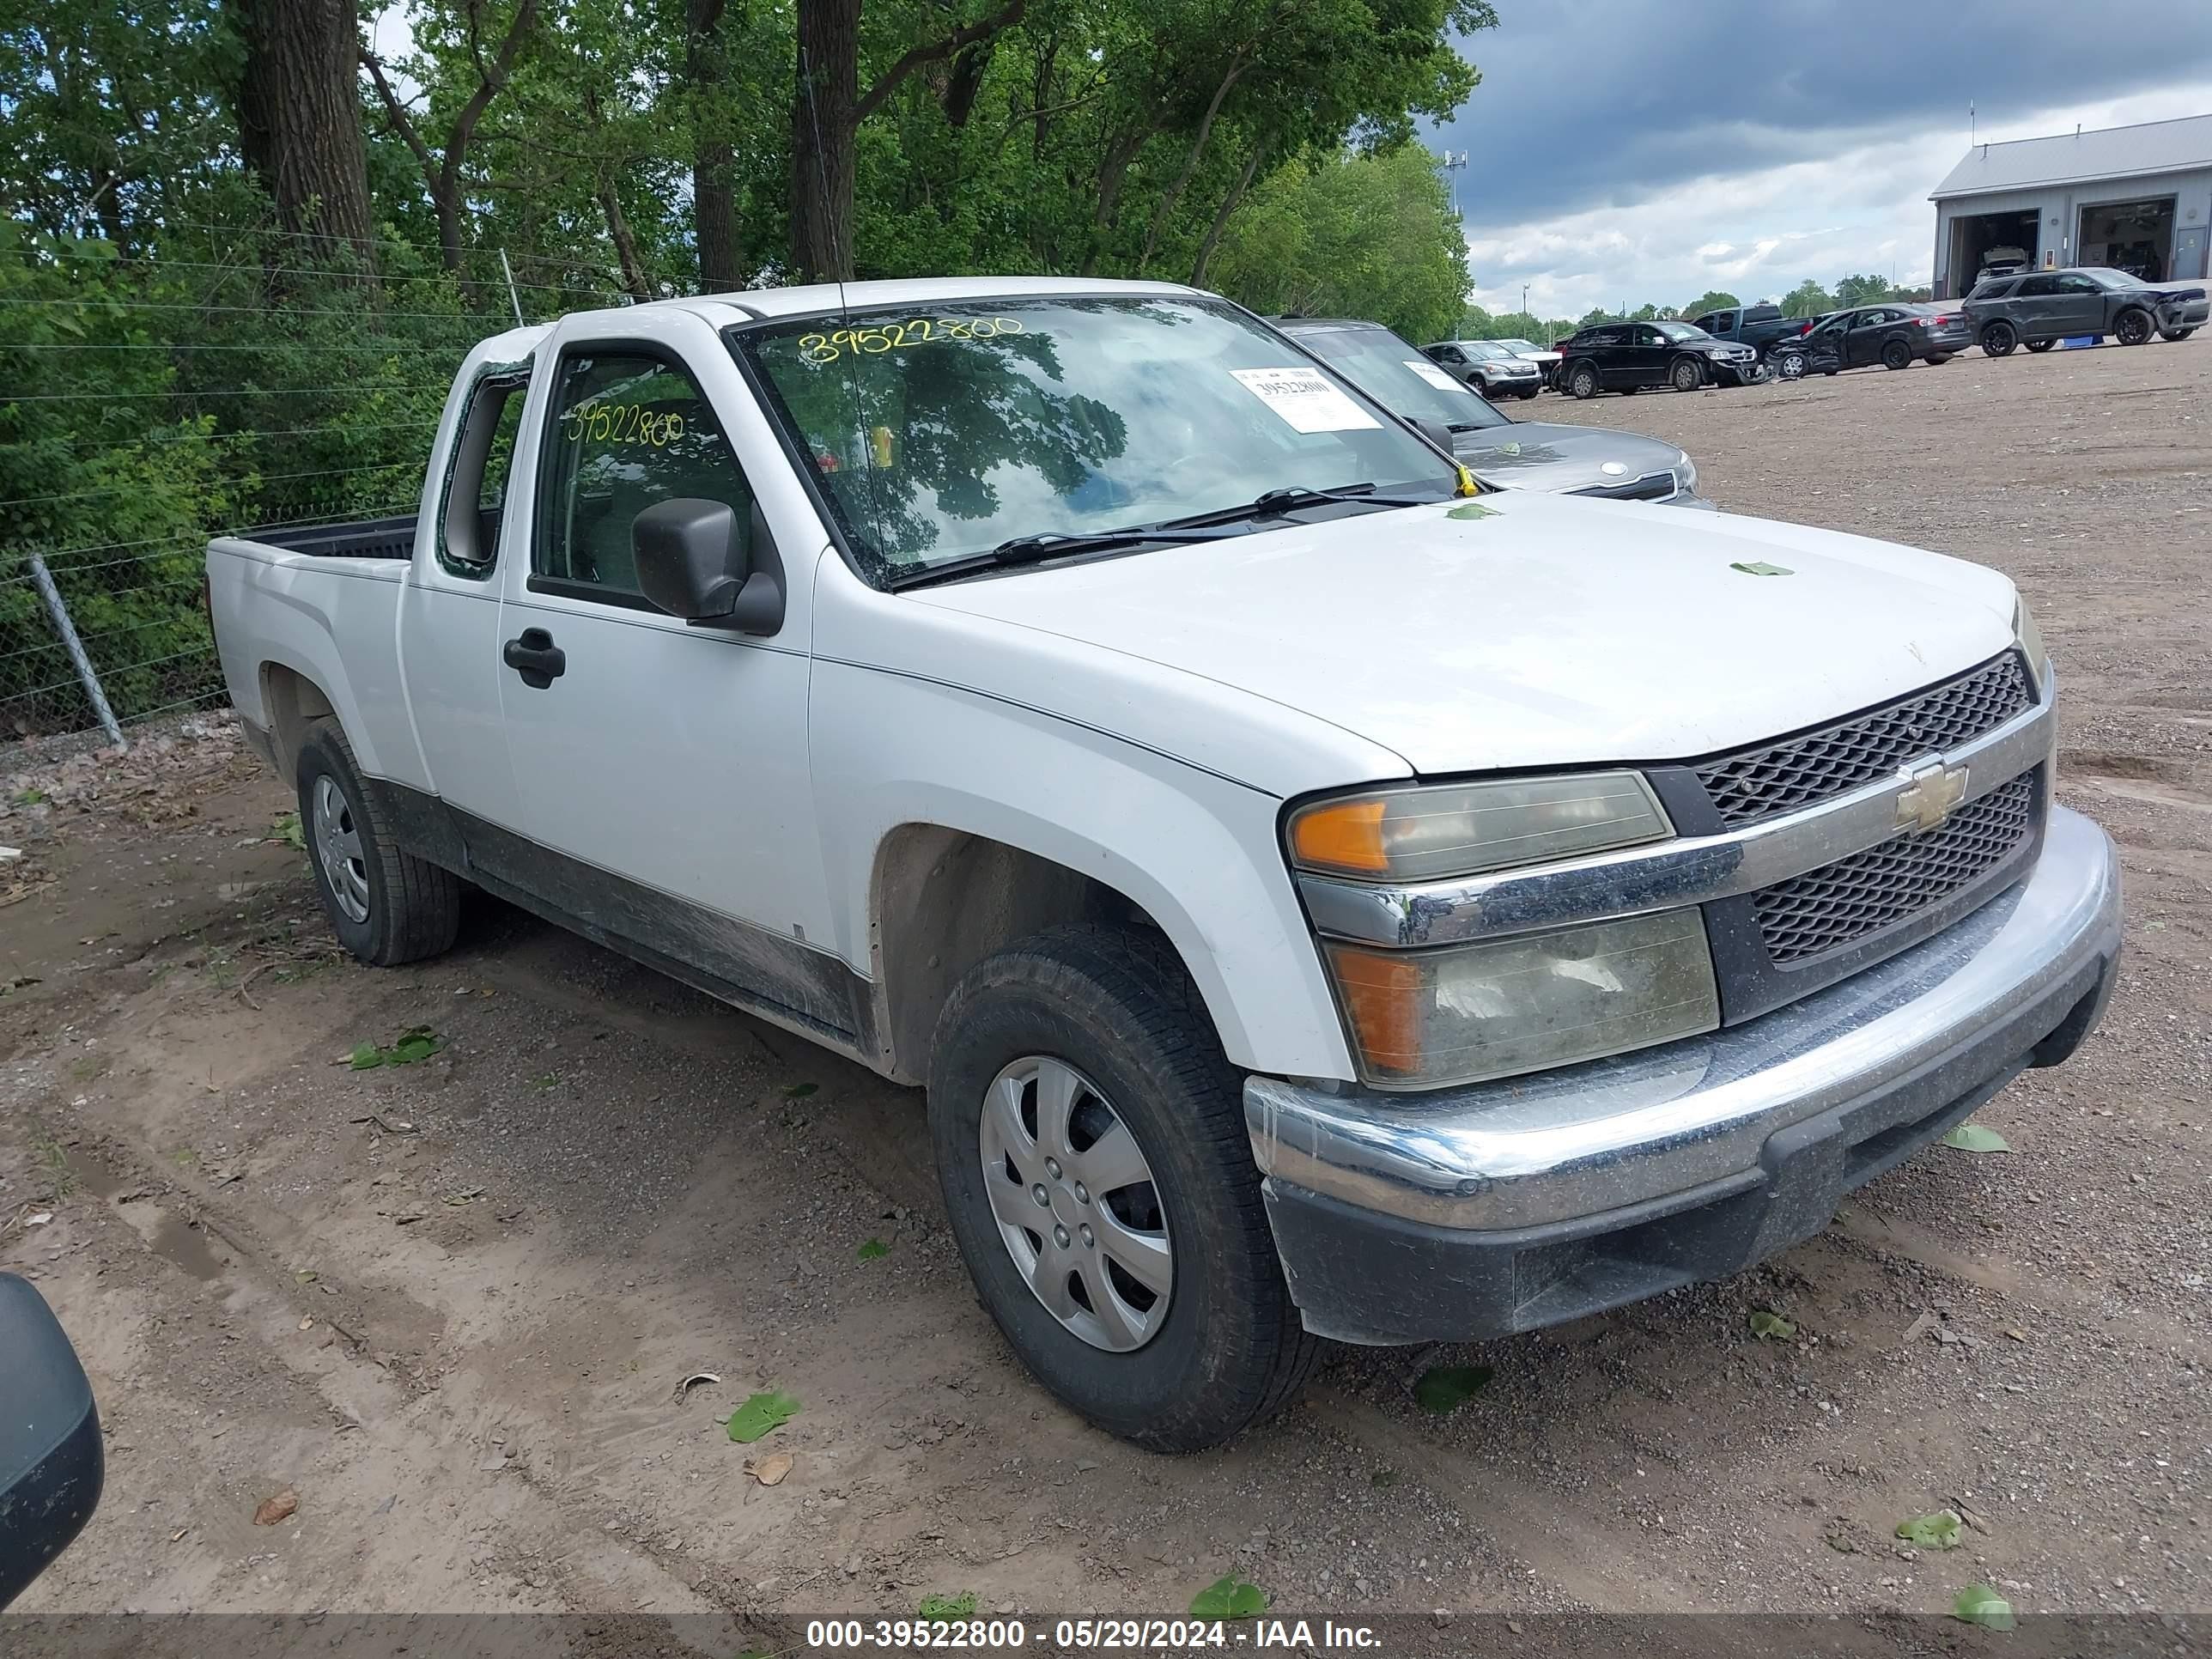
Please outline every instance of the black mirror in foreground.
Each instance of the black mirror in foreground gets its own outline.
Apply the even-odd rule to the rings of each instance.
[[[88,1379],[66,1334],[39,1292],[23,1278],[0,1273],[0,1608],[9,1604],[82,1530],[96,1505],[103,1484],[103,1454],[97,1412]]]
[[[772,635],[781,628],[785,611],[782,574],[774,543],[757,505],[751,507],[746,535],[740,537],[737,511],[727,503],[697,498],[672,498],[639,513],[632,526],[633,554],[640,586],[645,596],[663,611],[702,626],[721,627],[755,635]]]
[[[1455,453],[1451,430],[1448,425],[1431,417],[1414,416],[1407,417],[1408,422],[1422,437],[1448,457]]]

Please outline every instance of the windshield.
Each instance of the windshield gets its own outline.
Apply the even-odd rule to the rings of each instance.
[[[1461,343],[1463,349],[1471,356],[1487,361],[1494,361],[1509,358],[1513,355],[1502,343],[1487,340]]]
[[[1435,450],[1346,390],[1269,329],[1222,302],[1163,295],[996,300],[799,319],[731,331],[732,347],[757,372],[796,447],[810,459],[849,547],[882,578],[991,550],[1018,538],[1089,534],[1231,509],[1273,489],[1376,485],[1379,494],[1420,484],[1445,495],[1457,481]]]
[[[1704,330],[1683,323],[1662,321],[1655,325],[1667,339],[1676,342],[1697,340],[1709,337]]]
[[[1509,419],[1395,333],[1378,326],[1295,332],[1292,337],[1390,410],[1406,418],[1431,418],[1459,431],[1510,424]]]
[[[1510,352],[1516,353],[1534,352],[1542,349],[1529,341],[1516,338],[1501,339],[1495,343]]]

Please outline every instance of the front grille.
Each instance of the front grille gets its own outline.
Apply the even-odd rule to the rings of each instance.
[[[1672,470],[1650,473],[1620,484],[1592,486],[1572,493],[1583,497],[1612,500],[1663,501],[1677,494],[1678,482]]]
[[[1970,672],[1887,706],[1819,730],[1701,765],[1695,769],[1725,827],[1731,828],[1829,798],[1889,775],[1931,753],[1945,751],[1985,734],[2029,707],[2029,692],[2021,659],[2016,652],[2008,652]]]
[[[1909,918],[1967,885],[2000,863],[2029,833],[2033,816],[2035,775],[2032,770],[1958,811],[1943,828],[1922,836],[1905,836],[1759,891],[1752,896],[1761,933],[1771,958],[1778,966],[1806,960]]]

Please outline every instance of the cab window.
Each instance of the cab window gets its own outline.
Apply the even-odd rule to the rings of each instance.
[[[742,527],[750,522],[752,495],[714,411],[687,373],[673,362],[635,347],[573,349],[562,359],[549,417],[541,511],[532,559],[532,586],[647,609],[637,581],[631,542],[631,527],[639,513],[664,501],[685,496],[728,503]]]

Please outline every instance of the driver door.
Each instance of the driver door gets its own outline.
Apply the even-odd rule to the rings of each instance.
[[[1887,332],[1889,320],[1893,313],[1886,308],[1875,307],[1856,313],[1850,319],[1846,337],[1846,367],[1855,368],[1867,366],[1878,361],[1881,344]]]

